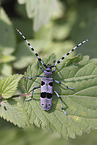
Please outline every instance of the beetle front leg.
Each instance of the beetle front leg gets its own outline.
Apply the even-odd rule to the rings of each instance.
[[[64,86],[69,89],[74,89],[74,88],[66,86],[66,85],[59,81],[55,80],[54,79],[55,82]]]

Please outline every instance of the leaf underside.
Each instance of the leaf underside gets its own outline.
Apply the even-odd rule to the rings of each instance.
[[[67,62],[63,61],[57,66],[57,71],[53,74],[53,78],[59,81],[61,81],[66,85],[70,87],[74,88],[74,90],[70,90],[60,85],[54,83],[54,90],[56,90],[60,95],[62,97],[63,103],[64,108],[68,115],[65,115],[63,111],[61,109],[61,105],[60,98],[59,100],[55,94],[53,94],[53,96],[52,107],[50,111],[46,111],[42,110],[40,103],[40,89],[35,90],[34,94],[33,99],[29,101],[25,101],[25,97],[16,98],[2,101],[0,107],[0,115],[5,119],[19,126],[20,127],[30,127],[34,124],[38,127],[45,128],[53,132],[56,132],[61,135],[67,138],[70,137],[74,139],[76,135],[80,135],[84,132],[87,132],[97,127],[97,73],[97,59],[91,59],[90,61],[88,56],[84,56],[83,59],[76,63],[74,58],[72,58],[72,62],[74,59],[74,64],[70,61],[72,63],[71,67],[69,62],[67,66],[66,63]],[[32,88],[39,86],[40,82],[40,78],[35,78],[32,80],[25,79],[24,82],[26,93],[31,93]],[[39,68],[38,64],[32,64],[34,65],[28,67],[27,71],[24,76],[32,77],[38,75],[43,75],[40,69]],[[47,63],[52,64],[55,57],[56,56],[52,55],[47,59],[47,57],[43,58],[43,60],[47,65]]]

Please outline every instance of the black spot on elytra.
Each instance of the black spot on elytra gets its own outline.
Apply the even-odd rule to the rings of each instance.
[[[51,93],[47,93],[47,98],[50,99],[52,98],[52,94]]]
[[[46,82],[41,81],[41,85],[42,87],[45,83]]]
[[[41,94],[41,98],[46,98],[46,92],[42,92]]]
[[[52,86],[53,86],[53,82],[50,82],[49,85]]]

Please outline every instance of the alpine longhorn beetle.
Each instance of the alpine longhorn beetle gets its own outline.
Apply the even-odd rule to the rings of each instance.
[[[39,65],[39,66],[41,70],[44,74],[44,76],[39,76],[39,75],[32,77],[26,77],[26,78],[31,80],[32,79],[36,77],[41,77],[41,86],[35,87],[33,89],[31,97],[32,98],[26,99],[26,101],[32,99],[34,90],[40,88],[41,88],[41,94],[40,98],[41,102],[41,106],[43,110],[47,110],[47,111],[51,109],[52,103],[52,98],[53,90],[59,99],[60,97],[61,103],[61,108],[63,112],[67,115],[66,111],[63,108],[62,99],[60,95],[54,90],[53,89],[53,81],[64,86],[69,89],[74,89],[72,88],[67,86],[61,82],[53,79],[52,77],[52,73],[54,73],[55,72],[57,68],[56,65],[58,64],[67,56],[77,48],[83,44],[88,41],[88,39],[82,42],[77,45],[70,51],[66,54],[59,60],[55,63],[54,61],[53,64],[53,65],[48,64],[46,65],[35,51],[34,49],[22,33],[23,32],[21,32],[16,28],[17,31],[27,43],[28,45],[34,53],[38,59]],[[45,69],[44,71],[40,64],[40,61],[41,63],[45,68]],[[55,67],[55,68],[52,72],[52,68]]]

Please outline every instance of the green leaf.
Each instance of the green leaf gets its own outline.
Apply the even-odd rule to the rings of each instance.
[[[47,41],[48,40],[53,40],[53,34],[52,36],[53,32],[54,26],[53,22],[50,21],[47,25],[42,26],[41,30],[40,28],[39,31],[35,33],[35,38],[38,39],[42,39]]]
[[[86,39],[90,39],[89,40],[87,44],[87,48],[85,44],[80,51],[83,55],[88,55],[92,58],[96,58],[97,57],[96,53],[97,55],[97,48],[96,50],[97,45],[96,41],[97,33],[97,25],[95,21],[97,12],[97,8],[95,7],[96,3],[96,1],[78,1],[77,6],[76,12],[75,10],[76,16],[71,18],[75,19],[75,22],[72,28],[71,35],[72,41],[73,39],[76,43],[77,44],[82,41]],[[72,16],[72,12],[71,10],[71,14]],[[83,8],[83,12],[82,10]],[[77,51],[78,53],[78,50]]]
[[[54,90],[55,90],[59,93],[62,98],[63,102],[63,106],[68,115],[65,115],[61,108],[61,104],[60,100],[54,93],[53,96],[52,107],[50,111],[46,111],[42,110],[40,103],[40,89],[37,89],[34,93],[33,99],[29,101],[25,101],[25,97],[20,98],[16,98],[8,100],[9,101],[5,100],[1,102],[0,113],[1,116],[6,119],[16,124],[20,127],[30,127],[34,124],[38,127],[48,129],[52,132],[63,136],[66,138],[70,137],[74,139],[76,135],[82,135],[83,132],[87,132],[97,127],[97,59],[93,59],[89,60],[87,56],[80,61],[77,61],[79,60],[73,58],[75,64],[70,63],[73,65],[64,67],[66,62],[62,61],[58,66],[57,64],[57,69],[55,73],[53,74],[53,78],[59,81],[61,81],[66,85],[70,87],[74,88],[74,90],[70,90],[58,84],[54,84]],[[35,78],[32,80],[25,79],[24,84],[26,91],[26,93],[31,93],[32,88],[39,86],[41,79],[39,78]],[[38,64],[34,63],[31,67],[28,67],[27,71],[24,76],[32,77],[38,75],[42,75],[42,73],[40,69],[39,68]],[[53,54],[48,58],[46,57],[42,60],[47,64],[53,64],[53,60],[55,59],[55,55]],[[85,62],[84,64],[85,60],[87,60],[86,63]]]
[[[71,139],[67,140],[63,138],[62,138],[56,134],[49,134],[45,129],[45,131],[38,128],[34,126],[29,128],[23,129],[15,127],[8,123],[2,119],[0,119],[0,141],[1,145],[14,145],[12,144],[17,145],[17,144],[22,145],[33,145],[31,144],[36,145],[55,145],[53,144],[60,145],[58,144],[63,145],[65,141],[65,145],[92,145],[92,143],[94,143],[93,145],[96,145],[97,141],[97,130],[91,132],[80,137],[77,137],[77,139]]]
[[[24,4],[25,2],[25,0],[16,0],[19,2],[17,3]]]
[[[26,6],[26,10],[29,18],[30,18],[34,17],[34,21],[33,26],[34,31],[38,31],[42,25],[47,23],[49,20],[52,14],[57,12],[58,10],[58,4],[57,0],[52,0],[54,1],[50,0],[44,0],[46,1],[42,0],[36,0],[38,1],[34,0],[29,0],[29,1],[27,0],[23,1],[19,0],[17,1],[21,4],[24,4],[25,2]]]
[[[1,129],[0,136],[1,140],[0,138],[1,145],[14,145],[12,144],[17,145],[17,144],[22,145],[44,145],[42,144],[49,145],[55,145],[53,144],[59,145],[57,144],[61,143],[61,145],[64,145],[64,140],[66,144],[66,145],[70,145],[68,140],[66,140],[59,138],[60,137],[56,134],[50,134],[46,131],[44,131],[38,128],[33,126],[32,128],[21,129],[17,128],[16,127],[12,128],[8,126],[8,127],[3,128],[5,129]]]
[[[50,0],[46,0],[44,3],[44,1],[40,1],[40,6],[35,9],[35,13],[34,20],[33,29],[36,31],[38,31],[42,25],[47,23],[49,20],[52,14],[53,13],[57,11],[58,9],[57,0],[52,0],[54,1]],[[38,6],[37,3],[36,6]]]
[[[81,60],[82,56],[83,55],[79,54],[78,55],[72,58],[68,59],[67,63],[66,61],[66,66],[68,66],[75,63],[79,62]]]
[[[9,55],[2,55],[1,62],[5,63],[8,62],[15,60],[15,56]]]
[[[2,47],[2,53],[0,54],[7,55],[8,55],[14,52],[16,43],[15,34],[13,28],[13,26],[10,20],[5,12],[1,6],[0,9],[0,51]]]
[[[2,94],[2,97],[5,98],[10,98],[14,92],[17,88],[18,83],[22,76],[23,75],[14,75],[12,76],[13,75],[6,77],[2,79],[0,79],[0,94]]]
[[[2,64],[1,74],[4,74],[2,75],[7,76],[12,74],[12,66],[9,64]]]

